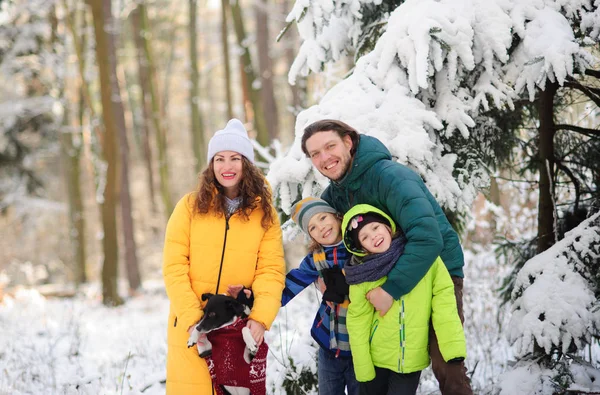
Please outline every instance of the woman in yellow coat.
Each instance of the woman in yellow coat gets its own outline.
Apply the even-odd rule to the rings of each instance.
[[[211,379],[205,361],[199,357],[195,347],[187,348],[188,331],[201,319],[203,303],[200,298],[203,293],[225,293],[230,285],[243,285],[252,289],[255,298],[248,325],[254,339],[260,344],[278,312],[285,281],[285,269],[280,224],[272,204],[271,192],[263,175],[255,165],[253,148],[243,124],[238,119],[231,119],[223,130],[217,131],[209,143],[207,156],[208,166],[201,174],[198,191],[187,195],[178,202],[167,225],[163,261],[163,274],[170,307],[168,326],[167,395],[212,395]]]

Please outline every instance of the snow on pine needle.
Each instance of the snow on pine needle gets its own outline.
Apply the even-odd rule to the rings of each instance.
[[[310,165],[300,149],[300,138],[306,125],[321,119],[339,119],[356,128],[359,132],[380,138],[398,161],[415,169],[443,207],[466,213],[479,190],[488,184],[487,168],[481,163],[457,164],[457,156],[440,143],[440,137],[450,138],[458,132],[464,139],[479,131],[474,121],[483,110],[513,106],[513,100],[525,89],[531,97],[540,89],[544,89],[546,80],[562,83],[595,61],[585,46],[597,42],[600,20],[596,1],[488,0],[407,0],[380,21],[386,26],[372,51],[358,59],[351,75],[337,84],[314,106],[300,113],[295,126],[296,138],[286,157],[274,162],[268,176],[275,191],[281,198],[281,208],[288,214],[292,203],[302,197],[319,194],[328,183]],[[293,82],[295,75],[321,71],[325,63],[335,62],[343,51],[357,51],[358,39],[367,33],[362,19],[375,1],[336,1],[298,0],[287,18],[296,21],[303,42],[289,77]],[[575,36],[574,28],[583,33]]]
[[[523,356],[534,351],[535,343],[549,355],[554,347],[563,353],[580,350],[590,342],[592,334],[598,335],[600,328],[600,305],[594,294],[597,290],[591,280],[596,273],[591,273],[588,264],[600,260],[600,211],[568,233],[564,238],[549,249],[526,262],[517,277],[512,296],[513,308],[509,337],[514,342],[515,350],[518,356]]]

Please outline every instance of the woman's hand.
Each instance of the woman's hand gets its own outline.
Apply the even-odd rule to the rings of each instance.
[[[252,336],[256,343],[257,343],[257,347],[261,345],[264,339],[264,333],[266,329],[262,324],[258,322],[251,319],[249,319],[246,326],[249,329]]]
[[[388,312],[392,305],[394,300],[393,297],[380,287],[377,287],[367,293],[366,296],[369,301],[380,314],[382,317]]]

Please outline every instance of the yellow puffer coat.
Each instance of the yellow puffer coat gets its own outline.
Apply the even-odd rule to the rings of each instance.
[[[255,299],[250,318],[261,323],[269,329],[278,312],[285,281],[285,267],[280,226],[278,220],[265,231],[261,224],[263,212],[259,207],[251,213],[249,220],[245,221],[237,214],[233,214],[227,221],[224,217],[211,213],[201,215],[194,212],[195,193],[190,193],[179,201],[171,216],[167,225],[163,257],[163,273],[167,294],[171,304],[168,324],[167,395],[208,395],[212,394],[211,381],[205,361],[199,357],[195,347],[187,349],[188,328],[200,320],[203,314],[201,297],[202,293],[215,293],[221,260],[223,261],[218,293],[225,293],[229,284],[241,284],[253,290]]]

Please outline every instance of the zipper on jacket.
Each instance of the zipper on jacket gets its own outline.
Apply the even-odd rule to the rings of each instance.
[[[399,317],[400,325],[400,339],[401,355],[400,359],[398,363],[398,369],[401,374],[404,370],[405,348],[406,344],[406,340],[405,317],[405,310],[404,297],[401,300],[401,308]]]
[[[378,327],[379,320],[377,318],[376,320],[369,339],[369,343],[371,343],[375,333]]]
[[[215,294],[218,294],[218,291],[220,283],[221,276],[224,260],[225,248],[226,250],[227,235],[229,228],[229,217],[227,216],[224,218],[226,219],[226,223],[222,253],[219,270],[218,278],[216,287]]]
[[[174,321],[174,325],[172,326],[176,327],[177,325],[177,317],[175,317]]]
[[[350,188],[345,188],[346,201],[348,210],[351,208],[352,208],[350,193],[348,189]]]

